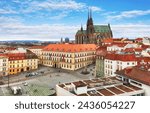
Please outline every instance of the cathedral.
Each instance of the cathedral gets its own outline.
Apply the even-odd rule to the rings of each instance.
[[[76,44],[99,44],[97,45],[101,44],[102,40],[105,38],[113,38],[112,30],[111,29],[110,24],[106,25],[95,25],[94,26],[92,17],[92,13],[91,9],[88,13],[88,18],[86,26],[86,30],[84,30],[82,25],[81,24],[81,29],[77,31],[76,35],[75,36],[75,40]]]

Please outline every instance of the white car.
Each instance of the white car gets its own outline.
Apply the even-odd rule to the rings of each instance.
[[[26,82],[21,83],[25,86],[28,86],[28,83]]]

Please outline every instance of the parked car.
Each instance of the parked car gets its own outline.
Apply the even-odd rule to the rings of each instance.
[[[26,82],[21,83],[25,86],[28,86],[28,83]]]
[[[25,77],[30,77],[30,72],[29,74],[25,75]]]

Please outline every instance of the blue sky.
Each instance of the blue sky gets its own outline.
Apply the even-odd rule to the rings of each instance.
[[[139,37],[150,36],[150,7],[149,9],[150,0],[0,0],[0,40],[60,40],[61,37],[66,38],[64,37],[68,37],[73,40],[76,32],[80,27],[82,23],[85,29],[86,25],[88,9],[91,8],[93,13],[92,12],[94,24],[106,24],[110,23],[112,28],[113,33],[115,38],[121,37],[125,37],[132,38]]]

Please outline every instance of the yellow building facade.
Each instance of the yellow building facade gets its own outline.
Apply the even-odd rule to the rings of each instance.
[[[22,72],[31,70],[39,68],[38,67],[38,59],[24,59],[22,60],[17,60],[9,61],[9,73],[10,75],[15,74]]]
[[[43,65],[52,67],[56,68],[60,68],[68,70],[77,70],[93,63],[95,60],[96,45],[94,44],[50,44],[44,48],[42,52],[41,61]]]

